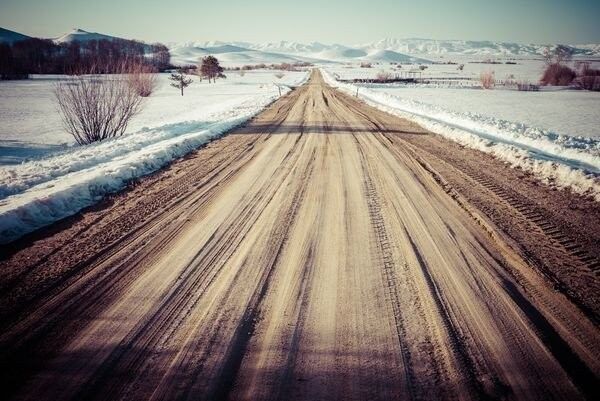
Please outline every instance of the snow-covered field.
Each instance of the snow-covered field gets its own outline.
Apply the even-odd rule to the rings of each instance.
[[[489,90],[453,88],[434,88],[410,86],[364,85],[377,92],[386,93],[396,97],[425,103],[456,112],[474,115],[478,114],[483,118],[496,119],[521,123],[530,127],[535,127],[559,134],[571,136],[600,137],[600,92],[569,90],[532,92],[499,89]]]
[[[524,92],[501,90],[462,89],[410,87],[388,87],[379,84],[376,88],[358,86],[359,97],[378,108],[412,120],[432,131],[471,147],[490,153],[512,164],[532,172],[545,182],[560,187],[568,187],[577,192],[590,194],[600,201],[600,112],[600,97],[598,93],[577,91],[539,92]],[[355,95],[358,85],[335,81],[334,75],[338,70],[326,69],[324,74],[329,83]]]
[[[168,86],[167,76],[161,76],[159,89],[147,101],[146,106],[130,125],[125,136],[86,146],[77,146],[69,135],[64,132],[52,98],[52,88],[55,77],[41,77],[28,81],[0,82],[0,159],[5,164],[0,167],[0,242],[5,242],[72,214],[94,203],[107,194],[123,188],[129,180],[155,171],[172,160],[182,156],[255,115],[280,95],[275,83],[282,85],[282,94],[290,90],[286,85],[300,85],[308,76],[307,72],[286,72],[282,79],[275,78],[273,71],[252,71],[242,76],[232,72],[226,80],[218,80],[216,84],[194,82],[181,97],[177,89]]]
[[[508,79],[533,83],[538,82],[545,68],[545,62],[539,58],[513,57],[506,58],[490,57],[490,58],[500,64],[491,64],[479,63],[489,57],[456,55],[433,56],[427,56],[432,60],[439,63],[446,63],[451,62],[457,64],[427,64],[425,70],[421,71],[418,64],[405,64],[373,63],[371,68],[360,68],[357,62],[326,66],[327,70],[333,73],[342,80],[351,79],[373,79],[381,70],[395,74],[412,74],[416,77],[424,79],[438,79],[442,81],[438,84],[431,84],[430,87],[450,86],[450,80],[461,78],[468,80],[478,80],[481,73],[490,71],[494,72],[495,79],[501,81]],[[583,57],[575,60],[591,60],[592,68],[600,68],[600,60],[596,57]],[[479,84],[475,82],[466,83],[460,80],[451,84],[454,86]],[[461,64],[464,65],[463,70],[458,69]],[[574,61],[570,67],[576,67]],[[517,64],[506,64],[506,62],[515,63]],[[449,80],[444,83],[444,79]]]

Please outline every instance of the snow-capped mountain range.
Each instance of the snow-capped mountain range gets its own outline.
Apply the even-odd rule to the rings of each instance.
[[[338,44],[325,44],[318,42],[304,43],[289,41],[282,41],[261,43],[213,41],[176,43],[168,43],[172,56],[172,61],[177,64],[195,64],[199,58],[211,54],[218,55],[222,62],[229,65],[242,64],[275,63],[303,61],[316,62],[341,62],[354,61],[416,63],[427,63],[429,58],[441,57],[446,55],[463,56],[502,57],[541,56],[546,49],[557,45],[524,44],[504,42],[424,39],[417,38],[399,39],[388,38],[379,41],[349,46]],[[116,37],[75,28],[70,32],[51,40],[57,43],[69,43],[75,41],[84,41],[105,39],[109,40],[120,39]],[[600,44],[570,45],[575,56],[600,57]],[[19,33],[0,28],[0,42],[12,43],[29,37]]]
[[[542,55],[545,49],[555,47],[557,44],[525,44],[509,42],[446,40],[412,38],[400,39],[388,38],[373,42],[349,46],[338,44],[327,45],[319,42],[313,42],[306,44],[290,41],[284,41],[260,43],[211,41],[203,42],[190,42],[200,47],[206,47],[221,46],[225,44],[230,44],[254,50],[291,54],[317,54],[324,51],[338,52],[352,50],[368,53],[375,50],[387,50],[402,53],[426,56],[427,55],[462,54],[467,55],[512,56],[529,56]],[[600,56],[600,44],[583,44],[579,45],[569,45],[573,50],[575,55]]]

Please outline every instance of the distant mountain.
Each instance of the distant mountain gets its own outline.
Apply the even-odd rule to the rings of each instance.
[[[154,51],[151,45],[142,42],[137,40],[131,39],[127,39],[119,37],[93,32],[89,32],[78,28],[74,28],[73,30],[57,38],[53,39],[54,43],[59,44],[67,44],[75,42],[83,43],[94,40],[105,40],[112,41],[116,40],[123,41],[131,41],[141,43],[143,43],[145,53],[150,53]]]
[[[59,43],[84,42],[92,40],[109,40],[122,39],[116,37],[98,33],[85,31],[85,30],[74,28],[73,30],[57,38],[53,39],[55,43]]]
[[[317,58],[321,59],[330,60],[340,60],[358,58],[362,57],[367,56],[367,52],[363,50],[339,46],[335,46],[321,51],[312,55]]]
[[[430,63],[430,61],[423,58],[408,55],[389,50],[375,50],[369,51],[364,49],[350,47],[338,44],[328,45],[316,42],[308,44],[284,41],[259,44],[253,44],[245,42],[229,42],[211,41],[209,42],[192,42],[181,44],[171,44],[170,51],[173,62],[177,64],[196,64],[200,58],[210,54],[216,56],[224,65],[229,66],[248,64],[292,63],[300,61],[317,62],[359,62],[363,61],[378,62],[422,63]]]
[[[389,62],[409,64],[422,64],[431,63],[431,61],[421,58],[415,57],[390,50],[377,50],[370,52],[367,56],[363,57],[366,60],[377,62]]]
[[[368,50],[390,50],[403,53],[426,55],[434,55],[455,54],[485,56],[537,56],[542,55],[545,49],[552,48],[557,45],[524,44],[505,42],[481,41],[443,40],[413,38],[405,39],[391,39],[390,38],[357,46],[356,47]],[[569,46],[573,51],[575,55],[600,56],[600,45],[596,44],[588,45],[573,45]]]
[[[89,32],[78,28],[74,28],[73,30],[57,38],[53,39],[54,42],[58,44],[77,42],[85,42],[95,40],[107,40],[111,41],[116,40],[120,40],[140,42],[142,41],[131,39],[127,39],[119,37],[93,32]],[[145,44],[144,43],[146,52],[152,51],[151,45]]]
[[[23,34],[2,28],[0,28],[0,43],[8,43],[12,44],[13,43],[21,40],[30,39],[31,37]]]
[[[200,58],[210,55],[215,55],[224,66],[238,66],[248,64],[255,64],[292,63],[302,61],[301,58],[288,55],[251,49],[232,44],[226,44],[223,42],[206,42],[204,43],[192,42],[179,45],[174,45],[170,46],[171,60],[174,64],[184,65],[197,64]],[[201,47],[207,44],[214,46]]]
[[[275,63],[301,61],[324,62],[359,62],[364,61],[388,63],[431,63],[428,59],[445,55],[460,55],[476,57],[510,57],[527,56],[540,57],[546,49],[555,47],[556,45],[523,44],[503,42],[423,39],[418,38],[400,39],[392,38],[354,46],[348,46],[337,44],[328,45],[318,42],[314,42],[306,44],[289,41],[268,42],[255,44],[246,42],[194,42],[183,45],[171,45],[171,51],[174,61],[183,60],[187,63],[197,62],[198,57],[208,54],[214,54],[226,64],[255,63]],[[600,56],[600,44],[570,45],[575,56]]]
[[[365,57],[375,51],[390,51],[406,55],[432,56],[449,55],[494,56],[502,57],[519,56],[541,56],[545,49],[556,47],[556,44],[526,44],[507,42],[483,41],[445,40],[415,38],[399,39],[389,38],[369,43],[351,46],[336,44],[328,45],[318,42],[314,42],[307,44],[289,41],[270,42],[255,44],[245,42],[231,43],[247,48],[256,50],[329,59],[339,59]],[[582,45],[570,45],[575,55],[584,56],[600,56],[600,44],[586,44]],[[398,58],[398,62],[403,62],[402,57],[398,57],[391,54],[379,54],[380,58]],[[229,42],[219,42],[223,44]]]
[[[365,61],[380,62],[415,63],[426,63],[428,56],[459,55],[486,57],[541,56],[546,49],[555,47],[557,45],[524,44],[507,42],[450,40],[413,38],[401,39],[389,38],[374,42],[351,46],[336,44],[329,45],[318,42],[305,43],[290,41],[283,41],[260,43],[216,41],[173,43],[168,44],[175,63],[196,63],[199,57],[210,54],[217,55],[223,62],[232,64],[249,63],[274,63],[303,61],[340,62]],[[75,28],[72,31],[52,40],[57,44],[104,39],[109,40],[124,39],[108,35]],[[600,44],[569,45],[576,56],[600,56]],[[0,42],[13,43],[30,37],[19,33],[0,28]]]
[[[345,47],[340,45],[334,45],[328,46],[318,42],[312,42],[308,44],[303,44],[298,42],[282,41],[277,42],[270,42],[259,44],[247,44],[247,47],[256,50],[280,53],[306,53],[304,54],[317,53],[329,49],[337,47]]]

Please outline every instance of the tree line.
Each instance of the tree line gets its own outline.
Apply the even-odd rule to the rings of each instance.
[[[119,71],[121,65],[125,62],[151,67],[157,71],[163,71],[171,67],[169,49],[162,43],[148,44],[132,40],[118,39],[109,40],[105,39],[57,44],[47,39],[30,38],[12,43],[0,43],[0,75],[2,79],[19,79],[26,78],[31,74],[72,74],[75,68],[79,71],[101,66],[103,70],[97,73],[114,73]]]

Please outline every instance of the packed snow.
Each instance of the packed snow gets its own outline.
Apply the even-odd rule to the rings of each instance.
[[[51,99],[53,80],[41,77],[28,81],[12,81],[0,83],[0,115],[2,122],[0,136],[0,157],[5,158],[15,147],[29,157],[38,156],[28,161],[13,150],[11,162],[20,158],[22,163],[0,166],[0,242],[4,243],[70,215],[96,202],[107,194],[122,189],[130,180],[150,173],[193,150],[253,117],[279,96],[279,85],[284,95],[294,85],[299,85],[307,79],[308,72],[288,72],[280,79],[276,78],[273,71],[251,71],[242,76],[234,73],[214,84],[194,82],[181,97],[177,89],[169,86],[165,75],[161,76],[159,90],[148,99],[144,110],[132,123],[125,134],[121,137],[86,146],[76,146],[61,127],[60,118]]]
[[[486,91],[487,99],[482,90],[458,89],[459,97],[453,96],[454,92],[441,96],[434,102],[419,101],[418,88],[407,89],[410,96],[402,96],[402,89],[388,89],[361,87],[354,84],[338,82],[331,71],[323,70],[325,79],[328,83],[354,95],[358,92],[358,96],[370,104],[383,110],[417,122],[425,128],[470,147],[484,151],[533,173],[545,182],[560,187],[567,187],[578,193],[585,193],[600,201],[600,133],[597,128],[589,132],[586,127],[600,127],[600,118],[597,112],[599,99],[596,94],[587,93],[589,97],[579,100],[583,108],[581,112],[570,114],[562,114],[569,122],[562,121],[559,128],[568,128],[570,123],[576,125],[585,120],[580,129],[587,132],[586,137],[552,130],[529,125],[514,118],[525,112],[532,96],[547,95],[538,107],[549,107],[548,114],[565,107],[564,103],[567,99],[558,94],[570,92],[546,93],[514,92],[494,95],[494,91]],[[493,104],[499,99],[509,102],[500,107]],[[501,118],[512,114],[506,108],[513,108],[514,116],[509,120]],[[586,96],[583,92],[571,96]],[[461,104],[462,100],[470,103]],[[484,114],[477,113],[480,109]]]

